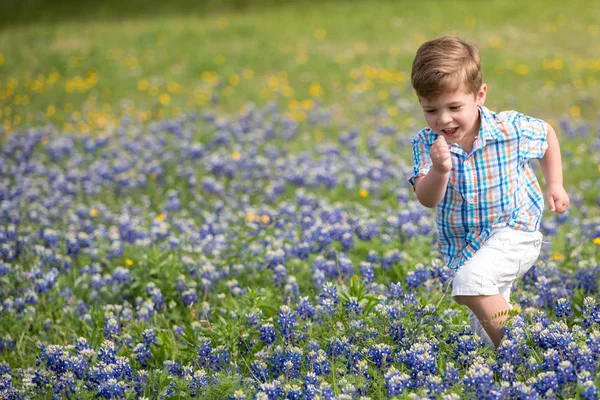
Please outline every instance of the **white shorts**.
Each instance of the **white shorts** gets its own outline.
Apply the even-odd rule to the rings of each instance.
[[[469,295],[492,295],[509,293],[513,282],[524,275],[536,261],[540,253],[543,235],[539,231],[531,232],[522,231],[509,227],[502,227],[493,230],[489,238],[473,256],[459,268],[453,279],[452,286],[452,297],[456,300],[454,296]]]

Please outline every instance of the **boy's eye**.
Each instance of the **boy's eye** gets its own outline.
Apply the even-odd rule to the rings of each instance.
[[[425,110],[426,113],[431,113],[429,114],[434,113],[435,113],[436,110]]]
[[[453,106],[449,108],[454,111],[461,109],[460,108],[462,107],[460,106]]]

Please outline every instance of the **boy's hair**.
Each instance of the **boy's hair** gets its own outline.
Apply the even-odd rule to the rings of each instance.
[[[476,94],[481,86],[482,82],[481,62],[478,50],[472,45],[455,36],[446,36],[424,42],[417,52],[412,64],[411,81],[413,87],[419,97],[428,99],[446,92],[452,92],[464,85],[468,93]]]

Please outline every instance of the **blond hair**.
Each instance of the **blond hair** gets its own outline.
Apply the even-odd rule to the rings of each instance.
[[[445,92],[452,92],[464,86],[468,93],[477,94],[482,84],[481,62],[478,50],[472,45],[455,36],[446,36],[428,41],[421,45],[412,63],[411,82],[413,87],[420,98],[431,98]]]

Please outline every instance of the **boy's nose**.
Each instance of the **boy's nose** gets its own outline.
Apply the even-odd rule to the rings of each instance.
[[[449,123],[452,121],[452,117],[447,113],[442,113],[439,118],[440,122],[440,123],[445,124]]]

